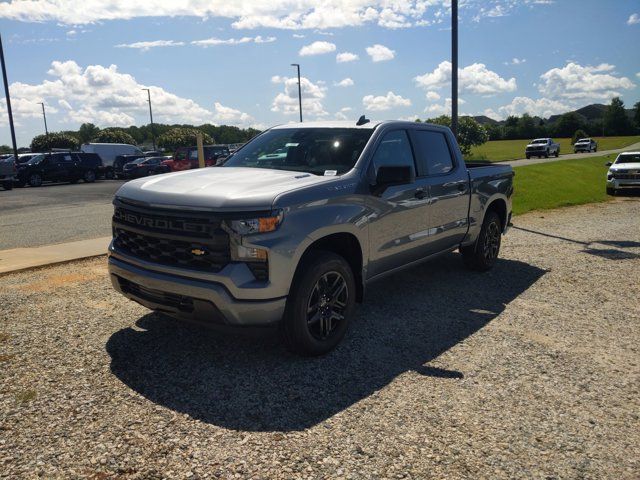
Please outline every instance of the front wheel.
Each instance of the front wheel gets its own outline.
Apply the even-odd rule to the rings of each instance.
[[[527,154],[526,157],[526,159],[530,159],[531,157],[531,156]]]
[[[105,179],[110,180],[114,179],[115,177],[115,175],[113,169],[107,169],[105,172]]]
[[[545,158],[549,158],[550,155],[548,150],[547,150],[544,155]]]
[[[28,182],[31,187],[40,187],[42,184],[42,176],[39,174],[35,173],[31,175],[30,176]]]
[[[344,258],[331,252],[318,251],[312,253],[300,267],[299,273],[295,277],[286,307],[283,322],[284,339],[289,349],[296,353],[306,356],[315,356],[324,354],[335,348],[345,335],[355,304],[355,278],[350,266]]]
[[[560,157],[559,156],[559,150],[560,149],[556,150],[555,155],[556,158]]]
[[[83,178],[84,182],[87,183],[92,183],[96,181],[96,175],[94,171],[92,170],[88,170],[84,173]]]
[[[491,269],[497,260],[501,244],[502,226],[499,215],[493,211],[489,211],[486,215],[477,240],[475,244],[470,246],[459,248],[464,262],[467,267],[473,270],[484,271]]]

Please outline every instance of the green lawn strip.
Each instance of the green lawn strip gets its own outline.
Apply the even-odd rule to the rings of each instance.
[[[519,159],[525,157],[525,148],[530,140],[500,140],[498,141],[490,141],[478,147],[473,147],[471,153],[466,160],[484,160],[492,162]],[[621,137],[593,137],[598,143],[598,150],[608,150],[622,148],[638,142],[640,142],[640,136],[623,136]],[[570,138],[554,139],[559,142],[561,154],[573,153],[573,148]]]
[[[615,160],[615,153],[603,156],[595,156],[591,158],[563,161],[532,165],[513,168],[516,174],[514,179],[513,214],[517,215],[534,210],[551,209],[566,206],[606,201],[612,197],[606,196],[606,174],[608,167],[604,166],[606,162]]]

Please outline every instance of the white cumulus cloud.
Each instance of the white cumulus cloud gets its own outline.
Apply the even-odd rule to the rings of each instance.
[[[350,78],[347,77],[342,80],[333,84],[336,86],[341,87],[347,87],[352,86],[354,85],[354,81]]]
[[[114,47],[118,48],[122,48],[139,49],[142,51],[147,51],[153,48],[163,47],[182,46],[186,44],[180,41],[166,40],[157,40],[155,41],[144,41],[136,42],[128,44],[119,44]]]
[[[379,62],[391,60],[395,57],[395,51],[390,49],[384,45],[378,44],[374,44],[374,45],[366,48],[366,52],[371,58],[373,62]]]
[[[515,78],[506,79],[501,77],[495,72],[488,69],[485,64],[479,63],[475,63],[459,70],[459,86],[460,92],[487,95],[515,91],[517,87]],[[452,71],[452,66],[450,61],[442,61],[434,71],[413,78],[418,86],[427,89],[438,89],[450,86]]]
[[[495,119],[502,119],[510,115],[514,115],[519,116],[525,113],[535,116],[546,118],[552,115],[563,113],[574,109],[564,102],[547,98],[534,99],[522,96],[518,96],[513,99],[511,103],[498,108],[499,113],[491,111],[492,115],[486,115]]]
[[[632,14],[631,14],[626,23],[628,24],[626,25],[631,25],[640,24],[640,16],[638,13],[634,13]]]
[[[634,88],[635,84],[627,77],[616,75],[614,65],[604,63],[596,66],[584,66],[569,61],[564,67],[551,69],[541,75],[541,82],[538,87],[540,92],[546,97],[572,99],[607,100],[620,94],[620,90],[628,90]]]
[[[349,52],[341,52],[336,55],[336,59],[337,63],[345,63],[355,61],[359,59],[359,55]]]
[[[437,104],[429,105],[424,111],[429,114],[434,116],[447,115],[451,115],[452,103],[452,98],[446,98],[444,104]],[[461,105],[467,103],[462,99],[458,97],[458,105]]]
[[[308,45],[302,47],[299,52],[299,56],[309,56],[325,54],[330,53],[336,50],[336,45],[330,42],[322,41],[316,41]]]
[[[365,109],[371,111],[383,111],[391,109],[395,107],[402,107],[411,106],[411,101],[399,95],[394,94],[391,90],[385,95],[381,96],[367,95],[363,97],[362,102]]]
[[[436,101],[440,99],[442,97],[438,93],[433,91],[429,91],[426,95],[427,100],[432,101]]]
[[[272,83],[281,84],[284,86],[284,92],[278,93],[272,102],[271,111],[281,113],[288,115],[298,114],[299,108],[297,76],[288,78],[279,76],[275,76],[271,78]],[[324,110],[323,101],[326,95],[326,87],[319,82],[314,83],[305,77],[301,77],[300,81],[302,93],[302,99],[303,115],[310,115],[314,117],[321,117],[329,114]]]
[[[236,45],[250,43],[270,43],[276,41],[276,37],[267,37],[258,36],[254,37],[249,37],[222,39],[217,38],[213,37],[205,39],[193,41],[190,44],[203,47],[207,47],[223,45]]]

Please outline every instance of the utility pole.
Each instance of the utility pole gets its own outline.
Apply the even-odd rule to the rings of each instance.
[[[42,107],[43,116],[45,129],[45,134],[48,138],[48,130],[47,123],[46,119],[45,106],[44,102],[38,102]]]
[[[18,158],[18,154],[15,133],[13,118],[11,105],[9,91],[9,87],[7,77],[5,61],[4,53],[2,43],[1,34],[0,37],[0,59],[1,63],[3,80],[4,84],[6,101],[9,120],[10,130],[12,140],[12,144],[14,157],[14,162],[17,162]]]
[[[295,66],[297,69],[298,88],[299,98],[299,110],[300,122],[302,122],[302,106],[301,87],[300,66],[299,64],[291,64],[291,66]]]
[[[150,117],[153,146],[153,149],[155,152],[156,148],[156,140],[155,136],[153,119],[152,112],[152,107],[150,93],[150,89],[146,88],[141,89],[146,90],[148,94],[148,100]]]
[[[451,129],[454,135],[457,136],[458,126],[458,0],[451,0],[451,16],[452,34],[451,38],[452,72],[452,90],[451,125]]]

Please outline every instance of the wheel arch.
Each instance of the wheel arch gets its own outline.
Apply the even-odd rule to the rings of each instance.
[[[508,221],[507,214],[508,216],[507,202],[502,198],[499,197],[492,200],[486,207],[484,216],[486,217],[487,213],[491,211],[495,212],[499,215],[501,222],[501,226],[503,231],[506,229]]]

